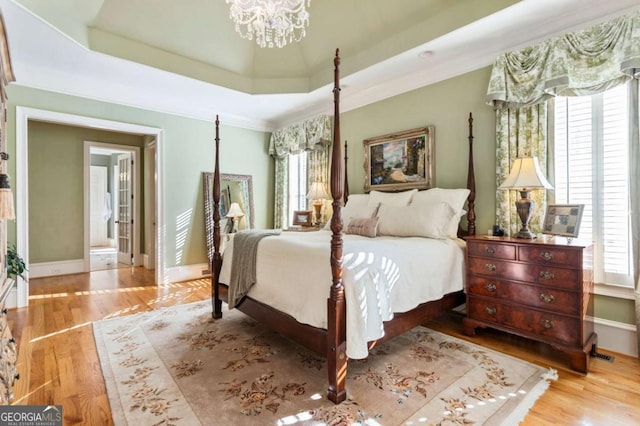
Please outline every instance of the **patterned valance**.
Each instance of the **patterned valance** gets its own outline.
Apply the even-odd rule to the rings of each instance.
[[[318,150],[331,144],[332,136],[332,121],[329,116],[325,115],[291,125],[282,129],[277,130],[272,133],[270,141],[269,154],[277,158],[281,158],[290,154],[295,154],[307,150]]]
[[[501,55],[495,60],[487,93],[487,103],[496,109],[507,108],[518,108],[538,104],[554,96],[580,96],[593,94],[614,87],[631,79],[640,77],[640,10],[630,15],[622,16],[590,28],[556,37],[522,50]]]

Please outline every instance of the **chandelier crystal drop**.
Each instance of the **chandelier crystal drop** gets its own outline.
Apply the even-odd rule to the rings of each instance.
[[[306,9],[310,4],[310,0],[225,0],[230,6],[230,18],[234,21],[236,30],[243,38],[256,41],[259,46],[271,48],[276,47],[281,48],[294,41],[298,42],[306,35],[305,28],[309,22],[309,14]]]

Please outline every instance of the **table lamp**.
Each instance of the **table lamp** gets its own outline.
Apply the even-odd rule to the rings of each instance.
[[[528,225],[536,203],[528,197],[531,189],[552,189],[551,185],[545,178],[535,157],[525,156],[527,157],[519,157],[515,159],[509,175],[499,188],[504,190],[513,189],[519,191],[522,198],[515,202],[517,211],[522,223],[522,229],[514,236],[517,238],[535,239],[535,235],[529,230]]]
[[[315,213],[315,220],[314,224],[319,225],[321,221],[321,210],[323,202],[322,200],[330,198],[327,192],[326,192],[324,184],[321,182],[313,182],[307,194],[307,198],[313,201],[313,205]]]
[[[231,233],[237,232],[237,219],[243,217],[244,213],[237,202],[233,202],[230,207],[227,213],[226,217],[231,220]]]

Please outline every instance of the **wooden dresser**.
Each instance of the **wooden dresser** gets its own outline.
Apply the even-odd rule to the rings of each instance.
[[[590,354],[596,350],[597,339],[593,324],[593,304],[589,298],[594,289],[592,268],[593,246],[574,240],[569,244],[565,238],[547,236],[543,239],[526,240],[506,237],[475,236],[467,238],[466,267],[467,317],[463,320],[464,334],[474,336],[476,327],[490,327],[546,343],[570,355],[571,368],[587,374]]]

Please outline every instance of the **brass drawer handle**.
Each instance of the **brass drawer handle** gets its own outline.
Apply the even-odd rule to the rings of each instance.
[[[497,311],[498,310],[494,307],[485,306],[485,312],[490,315],[495,315],[495,314]]]
[[[486,247],[485,251],[487,251],[485,252],[489,254],[493,254],[495,253],[495,249],[491,247]]]
[[[540,296],[540,300],[545,301],[543,302],[549,303],[553,302],[555,299],[555,297],[553,295],[541,293]]]
[[[555,274],[551,272],[546,271],[542,271],[539,273],[539,277],[544,279],[549,280],[555,278]]]
[[[553,328],[555,325],[553,321],[552,320],[548,320],[545,319],[541,320],[541,324],[544,328],[549,329]]]
[[[496,284],[492,283],[488,283],[484,286],[486,290],[492,292],[496,291]]]
[[[495,264],[491,264],[487,263],[486,265],[485,263],[485,268],[489,271],[494,271],[496,270],[496,266]]]
[[[553,253],[549,252],[542,252],[540,255],[540,257],[544,260],[549,260],[553,259]]]

